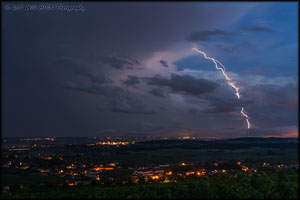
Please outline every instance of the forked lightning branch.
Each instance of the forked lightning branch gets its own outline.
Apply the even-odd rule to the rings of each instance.
[[[216,69],[220,70],[226,79],[227,84],[233,88],[234,88],[236,92],[235,95],[236,95],[238,99],[240,99],[240,95],[238,86],[236,86],[235,82],[233,82],[231,78],[226,74],[225,67],[223,64],[214,58],[210,57],[207,56],[206,53],[196,48],[192,48],[192,50],[196,51],[198,53],[203,55],[205,59],[212,60],[215,65]],[[251,127],[250,120],[249,122],[249,117],[245,111],[244,107],[242,107],[241,112],[242,116],[246,118],[245,119],[247,123],[247,128],[250,129]],[[221,67],[218,66],[220,65]]]

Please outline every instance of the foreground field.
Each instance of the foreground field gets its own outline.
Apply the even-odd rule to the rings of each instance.
[[[192,179],[187,180],[174,183],[159,183],[131,185],[111,185],[107,186],[99,185],[84,186],[80,185],[72,187],[62,187],[44,188],[34,187],[24,188],[23,190],[11,188],[12,190],[3,194],[3,198],[8,199],[17,199],[32,198],[45,199],[49,198],[54,199],[64,198],[71,199],[76,198],[78,199],[83,198],[116,199],[137,199],[141,198],[162,199],[181,199],[183,198],[188,199],[192,198],[203,199],[230,199],[234,198],[245,199],[282,199],[298,199],[299,197],[298,191],[299,187],[298,178],[298,172],[284,169],[267,172],[251,173],[239,173],[232,175],[226,173],[196,181]]]

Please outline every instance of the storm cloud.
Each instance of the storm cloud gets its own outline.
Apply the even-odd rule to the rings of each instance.
[[[92,71],[90,66],[82,61],[79,60],[71,57],[61,57],[53,62],[54,64],[59,66],[61,67],[65,67],[69,68],[78,74],[84,76],[88,78],[94,83],[102,84],[103,83],[110,83],[114,82],[101,74],[97,74],[96,72]]]
[[[190,34],[190,36],[186,39],[191,42],[198,41],[207,41],[215,37],[219,37],[225,39],[230,39],[232,37],[237,35],[236,33],[220,30],[208,30],[206,31],[194,32]]]
[[[134,86],[140,83],[140,81],[139,77],[131,75],[128,75],[128,79],[126,80],[122,80],[123,84],[125,84],[127,86],[131,86],[136,87]]]
[[[297,90],[298,42],[298,7],[297,3],[276,3],[200,2],[164,2],[160,3],[150,2],[141,3],[133,2],[82,2],[85,12],[45,11],[3,10],[2,21],[3,26],[2,95],[2,112],[3,136],[91,136],[105,134],[100,130],[115,130],[105,132],[106,135],[113,134],[125,135],[136,134],[168,136],[189,134],[234,137],[241,136],[239,132],[222,132],[225,130],[246,129],[244,118],[240,114],[240,107],[244,106],[255,128],[272,129],[297,125],[298,94]],[[196,54],[190,49],[197,47],[224,64],[230,77],[240,82],[241,99],[237,100],[232,89],[227,84],[221,73],[214,68],[213,63]],[[20,4],[25,5],[33,3],[19,2],[5,2],[2,7]],[[64,5],[77,5],[77,2],[65,2]],[[38,7],[44,3],[34,2]],[[180,121],[180,126],[172,126]],[[255,68],[259,65],[266,69]]]
[[[100,62],[107,64],[109,64],[113,67],[119,70],[122,70],[126,65],[130,65],[130,66],[134,65],[133,63],[127,60],[120,58],[112,57],[108,57],[100,56],[99,58]]]
[[[241,28],[244,30],[254,32],[264,32],[269,33],[274,32],[274,30],[268,27],[264,26],[252,25],[254,26],[245,27]]]
[[[156,110],[150,108],[143,102],[142,98],[140,98],[137,96],[130,94],[124,93],[120,93],[122,94],[118,94],[118,96],[112,100],[112,111],[116,112],[134,114],[153,114],[157,112]]]
[[[169,95],[161,90],[162,89],[153,88],[155,89],[150,90],[149,93],[155,96],[160,97],[164,97],[162,98],[167,97],[169,96]]]
[[[160,60],[160,64],[162,64],[162,66],[167,67],[168,67],[167,61],[163,60]]]
[[[69,85],[65,87],[68,89],[78,91],[91,94],[94,95],[101,95],[106,97],[109,99],[111,106],[111,111],[116,112],[134,114],[154,114],[156,111],[145,104],[143,100],[139,95],[131,93],[128,91],[120,87],[109,84],[93,84],[90,86],[84,86],[73,84],[74,85]]]
[[[211,92],[216,89],[219,85],[219,84],[208,80],[202,79],[197,79],[192,76],[188,75],[184,75],[180,76],[181,75],[172,74],[170,78],[170,79],[157,75],[153,77],[149,78],[145,78],[142,80],[145,80],[149,85],[164,86],[169,87],[174,92],[183,92],[190,95],[197,95]]]

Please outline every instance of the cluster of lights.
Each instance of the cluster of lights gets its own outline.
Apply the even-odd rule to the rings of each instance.
[[[153,180],[156,180],[160,178],[158,175],[155,175],[151,177]]]
[[[114,142],[106,141],[108,142],[102,141],[104,142],[99,142],[94,144],[94,143],[87,144],[87,146],[91,146],[102,145],[107,145],[114,146],[127,145],[130,143],[128,142]],[[133,140],[132,144],[136,143],[134,141]]]
[[[67,172],[64,174],[72,176],[78,176],[79,174],[80,173],[72,172]]]
[[[73,182],[71,182],[67,185],[72,186],[74,186],[77,185]]]
[[[248,167],[244,166],[242,167],[242,171],[249,172],[250,172],[250,169]]]
[[[52,138],[29,138],[19,139],[22,141],[34,141],[47,140],[54,141],[55,140],[53,136]]]
[[[30,168],[28,167],[30,166],[24,166],[20,167],[20,168],[25,170]]]
[[[9,151],[26,151],[31,149],[29,148],[17,148],[13,149],[9,149]]]
[[[188,136],[184,136],[180,137],[177,137],[177,139],[194,139],[192,140],[199,139],[208,141],[212,140],[221,139],[218,137],[214,137],[206,136],[198,137],[192,136],[194,137]],[[169,139],[167,138],[161,138],[164,139]]]
[[[196,173],[193,171],[189,171],[191,172],[186,172],[186,176],[188,176]]]
[[[206,172],[204,168],[203,170],[195,172],[196,171],[192,171],[186,172],[186,176],[197,174],[195,175],[199,176],[203,176],[207,173]]]
[[[74,166],[74,164],[70,165],[67,165],[66,168],[68,169],[72,169]]]
[[[207,173],[204,171],[198,171],[197,174],[199,176],[203,176]]]
[[[110,167],[96,167],[91,170],[95,171],[106,170],[114,170],[114,168]]]
[[[99,145],[127,145],[130,143],[128,142],[112,142],[108,141],[106,142],[102,142],[96,143]]]
[[[181,138],[179,139],[191,139],[191,137],[187,136],[185,136]],[[196,137],[192,138],[195,139],[195,138]]]
[[[46,160],[52,160],[54,158],[50,156],[42,156],[38,155],[38,159],[39,158]]]
[[[172,175],[172,171],[169,171],[164,174],[168,175]]]
[[[36,141],[43,140],[43,138],[26,138],[22,139],[19,140],[23,141]]]
[[[268,166],[269,166],[269,163],[264,162],[262,165],[263,167]]]
[[[40,172],[43,173],[47,173],[51,171],[49,170],[43,169],[39,169]]]

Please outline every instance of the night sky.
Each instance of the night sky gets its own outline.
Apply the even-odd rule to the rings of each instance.
[[[2,3],[2,135],[6,137],[11,136],[140,136],[218,136],[223,138],[253,136],[298,136],[298,2],[233,3],[219,2],[207,3],[201,2],[179,3],[124,3],[63,3],[63,5],[82,5],[86,10],[13,10],[12,5],[46,5],[44,3],[33,2],[29,4],[23,3]],[[240,88],[241,100],[237,99],[232,88],[228,86],[222,73],[215,68],[214,64],[192,50],[195,47],[204,51],[207,55],[216,58],[226,66],[226,70]],[[248,113],[253,128],[249,129],[240,112],[242,105]]]

